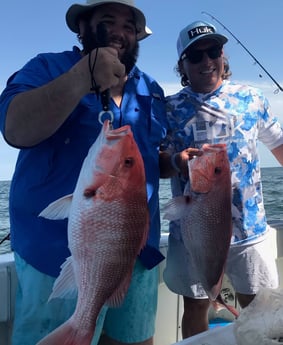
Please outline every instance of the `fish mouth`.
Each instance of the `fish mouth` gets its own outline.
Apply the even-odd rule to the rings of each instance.
[[[107,139],[112,140],[128,135],[132,133],[130,125],[125,125],[121,127],[114,129],[112,129],[112,126],[110,120],[108,120],[108,119],[104,121],[103,126],[104,131],[107,138]]]
[[[204,144],[202,147],[203,151],[218,152],[224,150],[226,150],[227,146],[225,143],[219,143],[217,144]]]

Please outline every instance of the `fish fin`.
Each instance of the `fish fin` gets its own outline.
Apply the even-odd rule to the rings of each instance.
[[[239,312],[236,308],[231,305],[228,304],[224,302],[223,298],[222,297],[220,293],[214,301],[211,301],[213,307],[217,312],[222,309],[226,309],[232,313],[236,318],[238,318],[240,313]]]
[[[43,217],[47,219],[63,219],[68,218],[73,194],[70,194],[60,198],[53,202],[48,205],[39,215],[39,217]]]
[[[69,299],[76,298],[77,296],[77,286],[73,267],[73,263],[72,256],[71,256],[66,259],[66,261],[62,264],[61,269],[61,271],[59,276],[55,281],[52,292],[48,300],[49,302],[51,299],[58,298],[65,298]]]
[[[42,339],[35,345],[58,345],[56,344],[65,345],[78,345],[76,344],[84,345],[88,345],[92,342],[93,334],[92,330],[89,332],[84,331],[82,328],[74,328],[71,323],[67,321]]]
[[[187,208],[189,200],[189,198],[183,196],[179,196],[170,200],[163,208],[164,215],[163,218],[169,220],[175,220],[180,219],[188,212]]]

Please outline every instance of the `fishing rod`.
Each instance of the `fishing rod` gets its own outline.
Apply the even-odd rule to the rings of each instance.
[[[243,44],[229,29],[214,16],[205,11],[200,12],[209,16],[218,23],[235,39],[237,43],[241,45],[241,46],[252,58],[262,69],[269,77],[275,84],[277,87],[278,89],[273,93],[278,93],[279,89],[281,91],[283,91],[283,89],[280,85],[272,76],[264,67],[256,58]],[[259,75],[260,77],[262,76],[260,75]]]
[[[9,235],[7,235],[0,241],[0,245],[3,243],[5,242],[3,241],[10,240],[10,233],[7,234]]]

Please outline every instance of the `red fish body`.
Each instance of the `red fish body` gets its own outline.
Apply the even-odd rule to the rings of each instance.
[[[231,181],[229,161],[225,144],[214,144],[216,145],[205,144],[203,147],[203,155],[195,158],[189,161],[189,176],[190,182],[189,187],[185,189],[184,196],[173,199],[167,206],[165,212],[165,217],[170,220],[176,219],[180,219],[181,232],[184,243],[193,263],[196,268],[199,279],[209,298],[214,301],[220,293],[224,270],[230,244],[232,232],[231,195]]]
[[[97,316],[105,303],[113,307],[121,304],[129,286],[132,273],[136,258],[145,244],[147,239],[149,226],[149,215],[147,203],[146,184],[143,161],[129,125],[111,131],[109,121],[105,121],[99,136],[90,149],[82,167],[73,196],[65,196],[50,205],[39,215],[52,219],[58,219],[68,217],[68,238],[71,255],[63,265],[60,275],[56,281],[50,298],[63,297],[76,286],[78,294],[77,305],[74,313],[70,319],[37,344],[43,345],[85,345],[90,344],[95,330]]]

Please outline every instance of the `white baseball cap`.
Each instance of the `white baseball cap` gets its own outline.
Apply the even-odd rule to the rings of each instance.
[[[213,39],[217,41],[220,45],[224,45],[228,41],[227,37],[223,35],[218,33],[216,27],[209,23],[204,21],[196,21],[186,26],[184,29],[181,30],[177,42],[177,50],[179,59],[180,59],[185,50],[194,43],[202,39]]]

